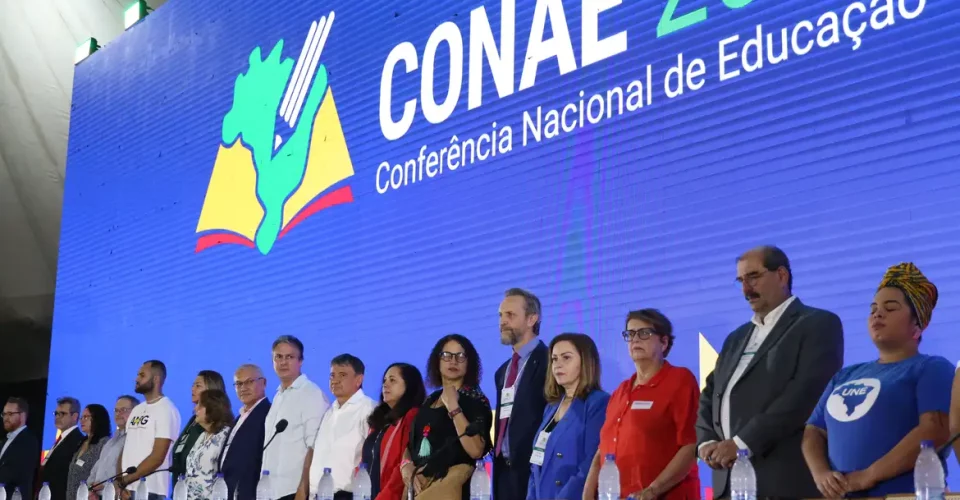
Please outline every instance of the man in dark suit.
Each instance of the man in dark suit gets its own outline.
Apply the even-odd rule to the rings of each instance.
[[[234,377],[234,385],[239,399],[243,404],[239,415],[233,425],[219,459],[220,468],[229,489],[229,498],[241,500],[255,500],[257,487],[260,476],[262,463],[262,450],[265,439],[265,421],[271,405],[270,401],[265,397],[265,385],[266,381],[261,369],[257,365],[246,364],[238,368]]]
[[[60,433],[51,451],[44,461],[41,468],[41,481],[49,483],[52,500],[64,500],[75,498],[76,492],[66,492],[69,468],[74,455],[82,444],[85,438],[78,426],[80,411],[80,404],[77,399],[70,397],[65,397],[57,400],[57,407],[54,413],[56,427]]]
[[[497,398],[493,476],[494,500],[512,500],[525,498],[530,472],[530,456],[546,403],[544,394],[548,349],[538,338],[540,328],[541,304],[536,296],[525,290],[515,288],[507,291],[499,309],[501,342],[512,347],[513,357],[501,365],[495,375]]]
[[[15,490],[19,488],[23,500],[30,500],[33,496],[33,486],[37,466],[40,460],[40,443],[30,430],[26,426],[29,408],[25,399],[10,397],[2,409],[3,428],[5,433],[5,438],[0,441],[0,483],[5,485],[7,498],[11,498]]]
[[[713,469],[713,485],[716,498],[730,497],[730,472],[739,450],[746,450],[756,472],[758,498],[808,498],[820,496],[802,456],[801,443],[805,423],[830,379],[843,365],[843,334],[840,318],[831,312],[806,306],[792,295],[792,274],[788,258],[782,250],[771,245],[747,251],[737,259],[737,279],[754,313],[753,319],[737,329],[725,340],[714,370],[707,378],[705,387],[701,394],[697,424],[698,456]]]

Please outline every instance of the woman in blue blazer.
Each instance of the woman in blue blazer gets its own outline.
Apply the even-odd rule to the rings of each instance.
[[[589,336],[577,333],[564,333],[554,338],[550,345],[545,394],[548,403],[534,444],[527,500],[580,500],[592,461],[598,447],[609,395],[600,388],[600,367],[597,347]]]

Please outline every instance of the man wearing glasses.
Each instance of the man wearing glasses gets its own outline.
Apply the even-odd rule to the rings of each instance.
[[[303,343],[293,335],[282,335],[274,342],[272,348],[274,369],[281,381],[265,421],[264,447],[261,470],[270,471],[270,483],[273,490],[273,498],[277,500],[307,500],[309,496],[309,471],[313,457],[313,446],[324,414],[329,406],[328,398],[317,385],[311,381],[302,372],[303,358]],[[284,431],[276,435],[277,424],[284,420],[288,423]]]
[[[26,400],[20,398],[12,397],[7,400],[2,410],[3,429],[6,437],[0,441],[0,483],[5,485],[7,498],[11,498],[15,490],[19,489],[23,499],[33,499],[33,483],[37,465],[40,458],[40,445],[37,439],[26,427],[29,409]]]
[[[116,400],[114,411],[114,422],[116,426],[116,431],[103,447],[99,457],[93,467],[87,482],[91,486],[113,477],[117,472],[117,464],[120,458],[126,438],[126,425],[131,412],[140,402],[138,398],[130,395],[123,395]],[[103,485],[99,485],[96,490],[90,492],[90,500],[96,500],[99,496],[99,492],[103,490]]]
[[[232,427],[220,456],[220,466],[229,490],[229,498],[241,500],[255,500],[256,490],[262,465],[262,450],[265,440],[265,422],[272,403],[265,397],[266,380],[260,368],[252,364],[244,364],[237,369],[234,376],[234,386],[238,397],[243,405]]]
[[[737,259],[737,282],[754,313],[752,320],[739,327],[725,340],[713,372],[708,376],[700,399],[697,426],[698,457],[713,469],[714,496],[719,499],[729,495],[729,473],[739,450],[746,450],[757,473],[757,497],[810,498],[821,496],[801,454],[801,443],[806,421],[817,404],[827,384],[843,365],[843,334],[840,318],[833,313],[804,305],[792,293],[792,274],[787,256],[777,247],[765,246],[748,251]]]
[[[86,438],[78,427],[80,412],[80,403],[76,398],[64,397],[57,400],[57,407],[54,413],[56,429],[60,431],[55,441],[52,449],[43,461],[41,474],[42,482],[49,483],[52,500],[64,500],[76,497],[76,492],[66,492],[69,470],[74,454],[80,447]]]

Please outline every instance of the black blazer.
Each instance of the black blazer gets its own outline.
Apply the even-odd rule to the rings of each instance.
[[[11,498],[15,489],[19,488],[24,500],[32,500],[35,476],[40,459],[40,443],[29,429],[23,429],[14,439],[0,460],[0,483],[5,483],[7,498]],[[0,440],[0,450],[5,445],[6,438]]]
[[[253,409],[240,428],[236,431],[236,426],[239,416],[233,423],[227,442],[233,440],[228,451],[225,445],[222,449],[220,459],[221,471],[228,486],[229,498],[234,499],[234,492],[239,485],[238,500],[254,500],[256,496],[256,489],[260,477],[262,462],[262,450],[265,439],[265,421],[271,405],[270,400],[265,398]],[[226,457],[222,456],[226,450]]]
[[[76,492],[66,492],[69,468],[75,454],[86,438],[78,427],[62,438],[59,444],[54,448],[41,469],[41,481],[49,483],[52,500],[64,500],[76,498]]]
[[[806,306],[796,299],[786,309],[753,358],[730,394],[730,438],[739,437],[750,449],[757,478],[757,497],[816,498],[820,496],[802,455],[801,444],[805,424],[829,381],[842,368],[844,346],[842,325],[838,316],[831,312]],[[700,398],[697,425],[698,446],[707,441],[722,441],[721,414],[721,400],[755,326],[751,321],[737,329],[725,340],[714,370],[708,377]],[[715,498],[729,496],[729,468],[712,471]]]
[[[532,352],[516,384],[517,390],[514,396],[514,405],[508,430],[509,443],[510,471],[504,471],[502,467],[494,467],[494,485],[503,480],[503,474],[509,472],[510,488],[516,490],[512,498],[525,498],[530,474],[530,457],[546,404],[544,392],[547,365],[548,347],[541,341],[536,338],[537,345]],[[502,392],[510,360],[506,360],[496,371],[495,380],[497,391],[496,417],[493,423],[495,431],[495,441],[499,439],[500,407]]]

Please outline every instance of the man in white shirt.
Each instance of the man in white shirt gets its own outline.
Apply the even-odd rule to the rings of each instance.
[[[266,380],[259,366],[251,364],[244,364],[237,369],[234,376],[234,385],[237,395],[243,406],[231,429],[219,459],[220,469],[228,486],[229,498],[239,500],[255,500],[257,487],[262,467],[262,450],[265,439],[265,421],[272,403],[265,397]]]
[[[308,500],[310,491],[309,472],[313,456],[313,448],[323,415],[329,405],[328,399],[319,387],[302,374],[303,354],[303,343],[293,335],[282,335],[274,342],[272,348],[274,369],[281,381],[265,421],[265,431],[262,470],[270,472],[270,483],[273,490],[273,498],[277,500]],[[277,424],[282,421],[288,422],[282,433],[277,433]]]
[[[713,469],[713,485],[715,498],[729,497],[729,473],[739,451],[745,451],[750,458],[757,476],[757,497],[792,498],[811,498],[820,496],[802,456],[801,443],[806,422],[829,381],[843,365],[843,332],[839,317],[831,312],[807,306],[792,295],[793,276],[787,256],[778,247],[764,246],[746,252],[737,259],[737,281],[754,314],[751,321],[742,325],[725,339],[713,372],[708,376],[700,398],[697,425],[698,457]]]
[[[166,367],[161,361],[151,360],[144,363],[139,370],[135,383],[135,392],[144,396],[145,401],[139,404],[131,411],[126,424],[126,437],[121,455],[119,472],[135,466],[136,471],[117,480],[122,500],[128,500],[137,487],[140,479],[145,477],[150,500],[162,500],[170,495],[170,474],[166,472],[152,472],[171,467],[171,443],[177,438],[181,424],[181,418],[178,410],[172,401],[163,395],[163,387],[167,374]]]
[[[331,360],[330,379],[330,389],[336,400],[324,415],[314,446],[314,454],[310,472],[310,485],[315,492],[326,468],[330,468],[335,492],[334,500],[349,500],[353,498],[351,485],[355,469],[360,465],[363,443],[369,432],[368,418],[377,404],[362,391],[362,386],[365,369],[361,360],[351,354],[341,354]]]

